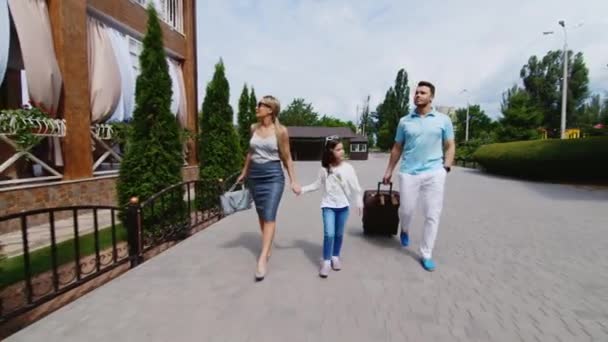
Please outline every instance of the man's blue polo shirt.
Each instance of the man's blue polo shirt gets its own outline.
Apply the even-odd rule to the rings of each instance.
[[[395,138],[395,142],[404,145],[401,163],[400,172],[410,174],[418,174],[433,171],[443,167],[444,147],[444,143],[449,140],[454,140],[454,135],[453,126],[451,120],[448,115],[433,110],[423,117],[414,111],[400,119]]]

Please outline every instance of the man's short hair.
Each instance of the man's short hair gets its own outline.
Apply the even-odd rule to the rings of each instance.
[[[432,96],[435,96],[435,86],[431,83],[427,81],[420,81],[417,86],[420,87],[424,86],[429,88]]]

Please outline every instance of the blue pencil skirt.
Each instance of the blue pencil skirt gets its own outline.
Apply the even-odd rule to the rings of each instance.
[[[284,189],[285,179],[280,161],[270,161],[272,162],[260,163],[251,162],[249,169],[249,173],[247,178],[248,186],[252,194],[258,215],[266,222],[275,222],[279,205]]]

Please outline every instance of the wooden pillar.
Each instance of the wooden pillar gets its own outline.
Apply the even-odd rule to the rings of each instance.
[[[87,30],[87,1],[77,0],[48,0],[48,5],[56,55],[63,79],[62,98],[59,108],[59,112],[66,121],[67,129],[66,136],[63,140],[64,170],[64,179],[76,179],[92,177],[92,155],[90,131],[90,97],[89,88]]]
[[[187,123],[187,128],[194,133],[198,133],[198,108],[197,85],[197,70],[196,31],[196,0],[183,0],[184,10],[184,33],[186,40],[186,51],[183,69],[185,86],[186,90],[188,118]],[[196,141],[192,140],[188,142],[189,157],[188,158],[188,165],[197,165],[198,161],[197,154],[197,146]]]

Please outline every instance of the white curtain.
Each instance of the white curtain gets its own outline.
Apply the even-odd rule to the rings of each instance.
[[[62,79],[55,54],[50,22],[46,0],[7,0],[12,15],[19,39],[25,69],[29,78],[28,87],[31,100],[38,106],[46,110],[52,118],[57,116],[57,109],[61,93]]]
[[[183,65],[175,64],[178,78],[178,82],[180,90],[180,103],[178,115],[178,119],[182,127],[186,128],[187,126],[188,113],[187,112],[187,102],[186,89],[184,80],[183,69]]]
[[[179,79],[177,73],[177,63],[171,59],[167,58],[168,69],[172,84],[171,112],[177,117],[179,111],[181,96],[181,92],[179,84]]]
[[[91,104],[91,123],[102,123],[106,121],[111,117],[119,103],[121,94],[121,78],[118,65],[108,33],[102,24],[92,18],[88,18],[88,49],[90,98]]]
[[[108,121],[113,122],[129,121],[132,117],[134,108],[135,96],[134,72],[129,51],[128,38],[112,28],[107,28],[108,32],[116,58],[121,78],[121,96],[116,110]]]
[[[46,0],[8,0],[9,9],[12,16],[19,40],[24,67],[27,72],[22,72],[23,78],[28,77],[25,92],[22,89],[23,101],[31,101],[35,106],[44,109],[53,118],[57,117],[58,104],[61,96],[62,78],[55,53],[49,15]],[[53,136],[50,140],[49,158],[53,160],[56,166],[63,166],[63,160],[59,138]]]
[[[8,6],[7,0],[0,0],[0,84],[3,82],[8,62],[10,42],[10,28]]]
[[[21,69],[23,70],[20,71],[21,89],[22,106],[29,106],[30,98],[28,87],[27,76],[26,70]]]

